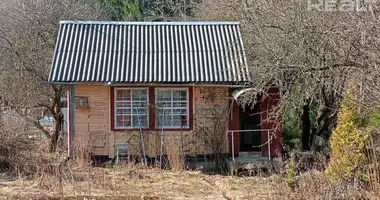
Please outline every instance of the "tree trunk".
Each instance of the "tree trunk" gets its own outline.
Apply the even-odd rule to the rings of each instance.
[[[337,106],[332,104],[329,104],[325,106],[320,106],[323,107],[319,109],[316,121],[316,124],[311,134],[312,134],[310,140],[310,145],[312,142],[312,138],[316,135],[320,136],[323,135],[327,139],[330,135],[333,129],[336,127],[337,123],[337,110],[338,110]],[[340,102],[340,99],[335,101]]]
[[[59,115],[53,118],[55,118],[55,124],[54,133],[52,135],[50,139],[50,143],[49,152],[53,153],[54,152],[56,151],[57,147],[58,140],[60,135],[62,123],[63,118],[61,114],[57,114]]]
[[[49,109],[53,116],[55,120],[55,124],[54,131],[50,139],[50,143],[49,152],[51,152],[52,153],[56,151],[57,147],[58,140],[62,129],[63,116],[61,110],[61,96],[63,89],[62,87],[58,87],[58,88],[53,87],[55,94],[54,103],[53,101],[54,106],[53,107]]]
[[[309,141],[310,137],[311,122],[310,117],[310,100],[308,99],[307,98],[304,102],[303,108],[301,116],[302,124],[302,150],[307,151],[311,150],[310,149]]]
[[[321,96],[323,101],[323,104],[318,107],[318,110],[317,115],[315,120],[315,124],[311,132],[310,145],[312,145],[312,140],[316,134],[318,136],[322,136],[326,139],[327,139],[329,138],[334,128],[336,127],[337,123],[337,116],[340,105],[340,103],[342,99],[338,92],[334,91],[328,91],[323,87],[321,92]]]

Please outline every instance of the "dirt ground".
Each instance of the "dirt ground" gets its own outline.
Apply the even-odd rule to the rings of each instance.
[[[62,178],[44,174],[38,178],[31,180],[25,180],[21,179],[13,180],[8,180],[4,179],[0,183],[0,198],[7,199],[114,199],[280,199],[273,187],[276,183],[276,178],[241,177],[233,176],[209,175],[196,171],[167,171],[156,169],[140,169],[125,167],[119,167],[117,168],[89,168],[85,171],[73,173],[69,172],[62,173]]]

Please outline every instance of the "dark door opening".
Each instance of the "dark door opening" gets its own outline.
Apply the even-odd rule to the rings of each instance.
[[[240,152],[261,152],[261,147],[262,143],[261,138],[261,124],[260,103],[256,103],[256,105],[252,107],[251,105],[247,105],[244,109],[240,107],[239,112],[240,131],[241,130],[252,130],[254,131],[240,132],[239,137],[239,148]]]

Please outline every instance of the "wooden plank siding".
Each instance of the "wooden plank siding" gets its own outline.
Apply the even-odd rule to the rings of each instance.
[[[90,147],[91,151],[94,155],[107,155],[112,159],[115,154],[115,148],[119,145],[128,145],[131,155],[135,155],[139,154],[140,144],[140,134],[138,130],[124,131],[111,131],[110,121],[110,104],[110,87],[106,86],[91,86],[77,85],[75,88],[75,96],[84,96],[89,98],[89,109],[75,109],[75,128],[76,146],[81,145]],[[219,109],[228,109],[228,104],[229,89],[224,87],[193,87],[193,111],[192,109],[194,129],[185,131],[177,130],[173,131],[169,130],[164,130],[164,143],[165,151],[178,150],[183,151],[183,154],[192,155],[209,154],[208,150],[205,145],[201,130],[202,126],[213,125],[209,122],[210,110],[210,106],[217,105]],[[160,130],[144,130],[144,141],[147,155],[152,158],[160,153]],[[227,153],[228,148],[224,149]]]
[[[96,155],[109,155],[109,133],[109,88],[104,86],[105,87],[93,86],[81,86],[77,85],[79,86],[75,86],[75,96],[83,96],[88,97],[89,105],[89,109],[75,109],[74,121],[75,131],[75,144],[76,148],[90,148],[91,152]]]

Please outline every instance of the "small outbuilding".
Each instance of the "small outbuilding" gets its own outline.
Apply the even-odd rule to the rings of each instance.
[[[268,111],[275,107],[281,98],[277,88],[272,88],[266,94],[259,97],[256,104],[242,108],[235,101],[232,94],[237,91],[246,88],[254,74],[250,74],[247,66],[239,23],[235,22],[120,22],[98,21],[61,21],[51,70],[48,83],[67,85],[67,110],[68,150],[69,154],[86,147],[94,156],[114,158],[119,150],[127,151],[129,156],[142,155],[153,158],[161,154],[167,154],[177,151],[182,155],[195,156],[212,154],[216,147],[221,145],[223,153],[236,156],[250,156],[275,157],[281,155],[282,145],[282,136],[280,123],[269,119]]]

